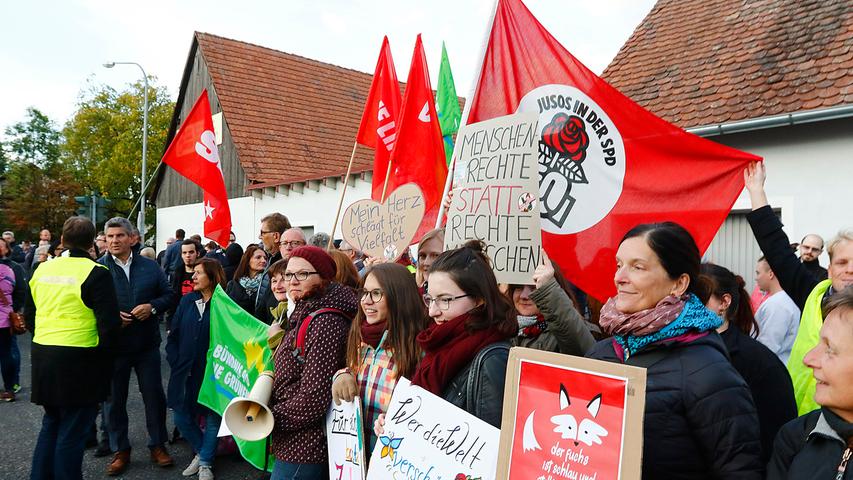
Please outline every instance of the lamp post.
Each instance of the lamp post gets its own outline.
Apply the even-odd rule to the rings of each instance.
[[[141,191],[140,208],[138,226],[140,237],[140,244],[144,244],[146,231],[145,228],[145,211],[146,203],[145,199],[146,183],[147,138],[148,130],[148,83],[146,73],[141,65],[135,62],[109,62],[102,65],[107,68],[112,68],[116,65],[136,65],[142,72],[144,84],[143,128],[142,153],[141,180]]]

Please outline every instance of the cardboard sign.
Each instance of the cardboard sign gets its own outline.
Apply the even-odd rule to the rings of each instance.
[[[384,203],[380,204],[370,199],[356,201],[345,209],[340,230],[343,238],[355,248],[371,256],[382,258],[389,262],[398,259],[410,244],[424,216],[425,206],[422,192],[416,184],[410,183],[401,186],[388,195]]]
[[[643,420],[645,400],[646,370],[641,368],[524,348],[512,348],[510,354],[507,370],[498,472],[499,477],[517,480],[545,480],[640,479],[643,436]]]
[[[341,405],[335,405],[333,400],[326,418],[326,434],[328,446],[329,479],[352,480],[361,480],[365,478],[366,463],[364,453],[363,419],[360,399],[357,395],[352,402],[341,402]]]
[[[385,418],[384,434],[379,437],[371,457],[367,480],[384,480],[392,478],[409,479],[476,479],[487,480],[495,478],[499,430],[427,391],[410,383],[406,378],[400,378],[395,387]]]
[[[459,151],[454,177],[457,181],[445,229],[445,249],[456,248],[468,240],[479,239],[485,242],[499,283],[532,284],[532,274],[542,260],[538,172],[538,116],[534,113],[519,113],[469,125],[460,130],[455,148]]]

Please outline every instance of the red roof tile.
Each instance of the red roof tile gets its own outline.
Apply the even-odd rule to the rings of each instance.
[[[843,0],[659,0],[602,74],[609,83],[654,113],[685,128],[729,122],[770,115],[849,104],[853,95],[853,1]]]

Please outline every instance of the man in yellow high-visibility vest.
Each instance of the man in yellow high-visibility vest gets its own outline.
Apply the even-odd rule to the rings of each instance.
[[[31,479],[81,479],[84,448],[96,415],[99,403],[105,400],[109,392],[113,366],[111,345],[121,323],[115,289],[109,271],[92,260],[88,253],[95,236],[95,226],[88,218],[71,216],[63,225],[62,242],[68,253],[40,265],[30,282],[31,293],[25,313],[28,326],[33,333],[32,354],[32,402],[44,407],[43,423],[33,455]]]

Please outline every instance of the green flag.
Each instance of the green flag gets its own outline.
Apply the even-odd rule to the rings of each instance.
[[[449,61],[444,43],[442,43],[442,55],[435,103],[444,142],[447,163],[450,164],[452,154],[454,146],[453,136],[458,130],[461,117],[461,113]]]
[[[212,297],[210,317],[210,341],[204,378],[197,402],[206,406],[221,416],[231,400],[236,396],[245,397],[254,384],[260,373],[273,368],[272,356],[267,344],[267,326],[242,309],[225,293],[221,286],[217,286]],[[264,469],[266,444],[265,440],[250,442],[234,437],[235,442],[244,458],[258,469]],[[274,460],[271,455],[267,463],[267,469],[271,471]]]

